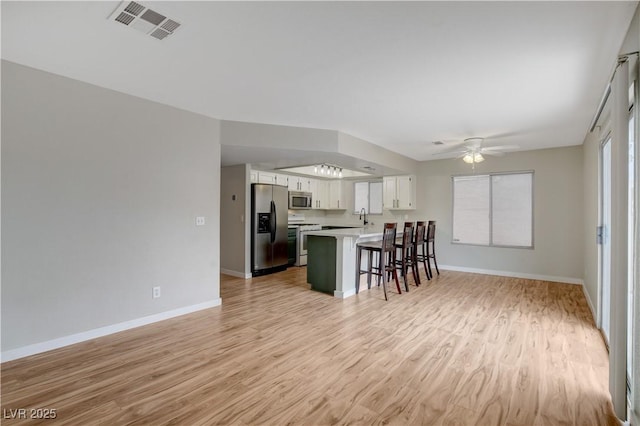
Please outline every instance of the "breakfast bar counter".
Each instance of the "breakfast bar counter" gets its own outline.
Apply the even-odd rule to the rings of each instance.
[[[307,251],[308,255],[307,272],[307,282],[311,284],[311,288],[315,290],[330,293],[339,298],[345,298],[355,294],[356,258],[356,243],[375,240],[381,240],[383,235],[382,230],[372,226],[364,226],[366,227],[327,230],[307,231]]]

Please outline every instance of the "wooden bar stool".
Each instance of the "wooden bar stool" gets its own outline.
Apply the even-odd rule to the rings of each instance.
[[[360,277],[363,273],[367,273],[367,280],[368,288],[371,289],[371,275],[378,275],[378,286],[380,283],[380,278],[382,278],[383,288],[385,300],[388,300],[387,291],[387,274],[393,275],[399,293],[401,293],[399,282],[395,266],[395,253],[396,223],[385,223],[383,237],[382,241],[361,242],[356,245],[356,294],[359,293],[360,281]],[[362,250],[367,250],[368,254],[368,266],[366,270],[362,270],[361,264]],[[374,267],[373,258],[374,253],[378,253],[378,265]]]
[[[427,265],[427,261],[426,236],[426,221],[417,221],[416,224],[415,252],[416,258],[416,262],[419,266],[419,262],[423,262],[424,269],[428,280],[432,279],[431,278]]]
[[[400,257],[396,259],[395,265],[397,269],[401,269],[404,281],[406,291],[409,291],[407,276],[409,267],[411,267],[412,273],[416,284],[418,287],[420,283],[417,271],[417,264],[414,260],[414,227],[413,222],[405,222],[402,239],[397,239],[395,247],[401,251]]]
[[[436,271],[438,275],[440,275],[437,263],[435,251],[435,239],[436,221],[432,220],[428,222],[426,240],[425,238],[426,245],[426,249],[427,263],[429,270],[429,275],[433,278],[433,274],[431,268],[431,264],[430,259],[433,259]]]
[[[430,279],[425,258],[426,251],[425,250],[425,244],[424,240],[425,236],[426,225],[424,221],[417,221],[416,224],[416,228],[415,237],[413,240],[413,261],[416,265],[416,269],[418,272],[418,280],[420,277],[420,262],[422,262],[424,266],[424,272],[428,280]],[[422,253],[419,253],[420,249],[422,249]]]

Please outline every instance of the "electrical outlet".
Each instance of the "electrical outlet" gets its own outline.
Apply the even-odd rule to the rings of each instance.
[[[160,298],[161,296],[161,287],[157,286],[152,288],[152,298]]]
[[[196,217],[196,226],[201,226],[205,225],[205,217],[199,216],[200,217]]]

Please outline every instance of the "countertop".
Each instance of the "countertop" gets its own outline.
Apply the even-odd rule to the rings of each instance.
[[[377,226],[366,227],[350,228],[310,231],[305,231],[306,235],[320,236],[340,238],[350,237],[358,239],[369,239],[382,238],[383,234],[382,229]]]

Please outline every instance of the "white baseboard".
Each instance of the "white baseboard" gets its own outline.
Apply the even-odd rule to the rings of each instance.
[[[439,269],[455,271],[501,276],[539,280],[572,284],[585,285],[582,279],[570,277],[552,276],[506,271],[492,270],[446,265],[438,265]]]
[[[119,332],[183,315],[221,305],[222,299],[218,298],[213,300],[198,304],[188,306],[119,323],[55,339],[1,352],[0,361],[2,363],[74,344]]]
[[[587,301],[587,303],[589,307],[592,314],[592,318],[597,325],[597,318],[596,311],[593,304],[588,292],[583,283],[582,287],[583,293]]]
[[[338,298],[342,298],[342,299],[353,296],[357,293],[355,293],[355,288],[347,291],[342,291],[334,290],[334,297]]]
[[[219,273],[223,274],[241,278],[246,279],[247,279],[252,277],[251,273],[246,273],[227,269],[221,268]]]

